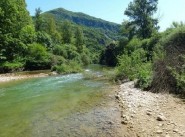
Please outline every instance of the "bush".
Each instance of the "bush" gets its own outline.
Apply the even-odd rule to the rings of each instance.
[[[66,45],[55,45],[53,49],[53,54],[56,55],[63,56],[64,58],[68,58],[68,54],[66,49],[65,46]]]
[[[141,66],[144,64],[146,59],[145,54],[146,54],[144,50],[143,49],[139,49],[135,51],[130,55],[124,54],[118,58],[119,62],[119,64],[117,68],[117,74],[118,78],[124,79],[126,78],[127,80],[127,78],[131,80],[134,80],[136,78]]]
[[[61,74],[76,73],[83,71],[82,70],[82,68],[80,64],[74,61],[70,61],[64,64],[58,65],[56,65],[52,67],[52,71],[57,71],[57,73]]]
[[[25,68],[31,70],[49,69],[51,68],[51,62],[50,57],[45,47],[40,44],[36,43],[32,44],[31,43],[28,47],[28,51],[29,51],[27,55],[26,61],[26,65]]]
[[[9,72],[11,72],[20,71],[24,69],[24,63],[18,62],[10,62],[6,61],[6,62],[2,64],[0,68],[0,72],[4,73]]]
[[[138,73],[137,77],[138,81],[137,80],[136,86],[137,86],[143,89],[144,90],[149,90],[151,87],[152,80],[153,76],[152,67],[152,63],[148,62],[149,63],[143,63],[143,65],[141,65],[139,70]]]
[[[49,36],[46,32],[42,32],[40,31],[36,33],[36,39],[37,43],[39,43],[43,45],[49,50],[51,50],[53,48],[53,44],[50,34]]]
[[[141,48],[139,48],[137,49],[129,55],[130,54],[123,54],[123,55],[119,57],[119,64],[117,68],[117,70],[116,79],[123,80],[127,79],[129,80],[133,80],[137,79],[137,81],[136,86],[140,87],[143,89],[149,89],[150,85],[151,87],[152,75],[152,67],[151,62],[147,62],[146,51]]]
[[[127,50],[128,55],[133,54],[131,53],[140,48],[141,48],[142,43],[140,39],[136,38],[134,38],[130,41],[129,42],[126,46],[125,49],[126,52]]]
[[[154,66],[154,77],[152,83],[152,91],[156,92],[160,92],[164,91],[171,92],[179,94],[185,94],[185,90],[184,77],[185,73],[184,71],[185,57],[184,59],[185,51],[185,42],[184,44],[185,38],[185,27],[181,27],[179,28],[173,29],[163,34],[163,36],[160,42],[159,41],[158,51],[155,51],[156,61],[155,59]]]

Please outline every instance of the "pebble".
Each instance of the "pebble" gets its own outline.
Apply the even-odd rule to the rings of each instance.
[[[161,130],[157,130],[156,133],[158,134],[162,134],[164,132]]]
[[[172,131],[178,133],[178,129],[175,129]]]
[[[128,123],[128,121],[122,120],[121,123],[125,125],[129,124]]]
[[[147,115],[150,116],[153,114],[150,112],[146,112]]]
[[[166,117],[162,114],[160,114],[157,116],[157,120],[160,121],[166,121]]]

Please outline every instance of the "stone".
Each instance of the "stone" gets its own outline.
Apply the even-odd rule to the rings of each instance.
[[[150,112],[146,112],[147,115],[150,116],[153,114]]]
[[[51,72],[51,75],[55,75],[59,74],[55,71]]]
[[[113,125],[114,123],[115,122],[109,121],[108,120],[108,124]]]
[[[158,134],[162,134],[164,132],[161,130],[157,130],[156,133]]]
[[[128,123],[128,121],[122,120],[121,123],[125,125],[129,124]]]
[[[175,129],[172,131],[178,133],[178,129]]]
[[[120,99],[120,96],[119,95],[115,95],[115,96],[116,99]]]
[[[123,121],[122,119],[121,123],[126,125],[127,123],[128,125],[129,117],[126,115],[122,115]]]
[[[160,121],[166,121],[166,117],[162,114],[160,114],[157,116],[157,120]]]

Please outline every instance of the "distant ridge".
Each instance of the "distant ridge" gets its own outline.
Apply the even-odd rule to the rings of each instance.
[[[116,23],[111,23],[113,22],[106,21],[102,19],[91,16],[81,12],[75,12],[69,11],[63,8],[59,8],[45,12],[46,13],[51,14],[55,16],[56,20],[68,20],[75,23],[79,25],[83,25],[88,27],[99,28],[109,30],[114,32],[118,32],[120,27],[120,25]]]
[[[105,48],[106,45],[110,44],[110,42],[118,40],[120,37],[119,33],[120,27],[122,25],[115,23],[110,22],[102,19],[87,15],[87,14],[79,12],[75,12],[69,11],[63,8],[58,8],[42,13],[42,15],[47,21],[47,18],[53,16],[57,24],[57,27],[60,28],[61,24],[66,20],[70,22],[71,22],[73,29],[75,29],[75,27],[79,26],[82,28],[84,35],[85,39],[84,40],[87,47],[93,51],[102,51],[99,49]]]

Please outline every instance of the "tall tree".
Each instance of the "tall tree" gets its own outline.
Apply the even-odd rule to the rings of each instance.
[[[40,8],[36,8],[35,11],[35,30],[37,31],[41,31],[42,27],[43,20],[41,15],[42,11]]]
[[[0,60],[2,64],[3,62],[4,61],[10,61],[10,62],[14,60],[20,55],[21,55],[26,48],[24,44],[20,39],[20,34],[23,29],[24,28],[28,26],[32,26],[32,20],[27,10],[26,9],[26,5],[25,0],[1,0],[0,3],[0,54],[2,59],[3,57],[3,60]]]
[[[135,0],[129,4],[127,9],[126,9],[124,14],[128,16],[129,18],[129,25],[135,25],[135,31],[139,37],[143,38],[147,38],[151,37],[151,36],[153,32],[158,30],[158,25],[157,27],[158,21],[158,19],[153,18],[154,13],[156,13],[157,9],[158,0]]]
[[[83,50],[83,46],[84,38],[82,29],[79,27],[76,28],[75,37],[76,37],[75,44],[77,48],[78,52],[80,52],[80,54]]]
[[[62,25],[62,33],[63,43],[67,44],[66,43],[68,44],[71,43],[72,32],[71,29],[71,25],[69,21],[64,21]]]
[[[60,43],[61,39],[61,35],[60,34],[57,30],[56,24],[55,20],[53,16],[48,16],[48,20],[47,24],[48,28],[47,28],[46,32],[51,35],[51,39],[52,38],[54,43]]]

